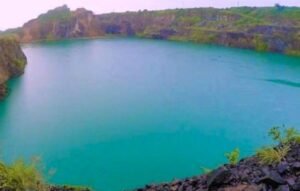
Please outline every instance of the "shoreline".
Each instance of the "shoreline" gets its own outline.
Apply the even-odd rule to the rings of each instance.
[[[265,164],[261,163],[257,156],[248,157],[240,160],[237,164],[225,164],[209,173],[202,175],[160,184],[151,184],[147,185],[143,188],[136,189],[135,191],[208,191],[259,191],[263,190],[274,191],[296,191],[300,190],[300,144],[292,144],[290,150],[283,160],[276,164]]]

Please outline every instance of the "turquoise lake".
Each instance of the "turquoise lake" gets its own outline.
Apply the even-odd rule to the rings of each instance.
[[[157,183],[200,174],[202,167],[213,168],[225,162],[224,153],[239,147],[243,156],[250,156],[260,146],[271,143],[266,135],[269,128],[275,125],[282,125],[300,127],[300,58],[270,53],[260,53],[253,51],[206,45],[150,40],[117,38],[112,39],[78,40],[30,44],[23,45],[23,49],[28,58],[26,73],[21,77],[10,81],[11,92],[7,99],[0,103],[0,137],[1,157],[8,162],[23,157],[27,159],[33,156],[40,156],[46,169],[55,169],[56,173],[49,177],[49,181],[58,184],[90,185],[96,191],[110,191],[129,190],[150,183]]]

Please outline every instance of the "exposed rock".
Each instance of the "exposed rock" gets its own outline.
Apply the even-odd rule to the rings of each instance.
[[[90,191],[90,189],[88,188],[75,187],[69,186],[54,186],[50,187],[49,191]]]
[[[273,187],[277,187],[277,186],[285,184],[286,182],[276,171],[272,171],[270,172],[265,176],[261,178],[258,182],[258,183],[262,183],[267,184]]]
[[[158,39],[166,39],[190,41],[201,43],[209,43],[235,47],[253,49],[261,51],[269,51],[300,55],[300,23],[298,18],[300,17],[300,8],[293,8],[285,7],[279,13],[277,8],[273,7],[263,8],[254,8],[244,7],[237,9],[233,8],[229,9],[200,8],[190,9],[179,9],[163,11],[146,11],[119,13],[115,13],[96,15],[91,11],[82,8],[72,11],[65,5],[49,11],[26,23],[20,28],[7,30],[5,33],[13,34],[23,42],[28,42],[44,40],[53,40],[88,37],[100,37],[108,35],[129,36],[135,36]],[[294,17],[286,17],[287,13]]]
[[[277,171],[281,174],[282,174],[288,170],[289,166],[287,162],[281,162],[277,167]]]
[[[13,38],[6,37],[4,38],[0,38],[0,100],[4,98],[7,93],[6,82],[8,79],[19,76],[24,73],[25,66],[27,62],[26,58],[18,42]]]
[[[209,174],[175,181],[171,183],[167,183],[156,185],[149,185],[145,188],[137,189],[140,191],[178,191],[182,190],[184,191],[188,190],[197,191],[300,191],[300,176],[296,174],[300,171],[298,170],[289,170],[292,166],[296,167],[298,166],[297,162],[293,162],[299,157],[300,145],[298,144],[293,144],[285,159],[280,163],[266,166],[259,162],[259,161],[256,157],[252,157],[243,159],[236,165],[225,165],[215,170]]]
[[[279,186],[276,190],[277,191],[290,191],[290,189],[288,185],[281,185],[283,186]]]
[[[224,184],[224,182],[228,182],[229,179],[231,175],[231,172],[227,169],[223,167],[221,168],[220,168],[212,172],[210,176],[209,176],[207,181],[207,185],[210,189],[210,187],[215,187],[221,185],[219,184]]]
[[[6,94],[7,96],[7,89],[6,84],[0,84],[0,102],[5,96]]]
[[[292,189],[295,191],[300,191],[300,182],[295,184],[292,186]]]
[[[220,191],[261,191],[261,187],[256,185],[237,185],[239,186],[231,187],[224,188],[217,190]]]

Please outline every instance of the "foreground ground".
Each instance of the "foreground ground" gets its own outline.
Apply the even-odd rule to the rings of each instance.
[[[182,180],[178,180],[168,183],[156,185],[147,185],[147,186],[136,191],[202,191],[206,190],[217,191],[285,191],[296,191],[300,190],[300,144],[293,144],[290,150],[283,160],[279,164],[266,165],[262,164],[256,156],[241,160],[237,165],[225,165],[217,169],[206,175],[189,178]]]

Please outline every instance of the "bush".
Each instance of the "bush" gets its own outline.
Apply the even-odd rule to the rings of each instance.
[[[272,128],[271,128],[268,134],[272,139],[274,141],[278,144],[285,144],[300,143],[300,134],[296,129],[292,127],[281,130],[281,127],[274,127]]]
[[[5,165],[4,163],[0,162],[0,190],[5,190],[26,191],[44,191],[48,190],[48,188],[44,183],[42,176],[38,169],[38,160],[32,160],[31,163],[27,164],[22,160],[18,160],[11,165]]]
[[[290,146],[288,145],[283,145],[285,146],[275,148],[271,147],[265,147],[257,151],[257,156],[261,163],[269,165],[273,164],[277,164],[281,162],[290,150]]]
[[[280,143],[281,141],[282,143],[282,137],[280,129],[280,127],[276,126],[277,127],[273,127],[269,130],[268,134],[272,139],[272,140]]]
[[[226,153],[225,155],[228,160],[230,164],[235,165],[239,162],[240,155],[240,151],[238,148],[229,153]]]
[[[300,144],[300,133],[294,128],[287,128],[283,130],[281,129],[282,128],[277,126],[270,129],[268,134],[276,144],[280,145],[276,147],[265,147],[257,151],[257,156],[261,163],[266,164],[276,164],[282,161],[284,158],[288,153],[292,144]]]

